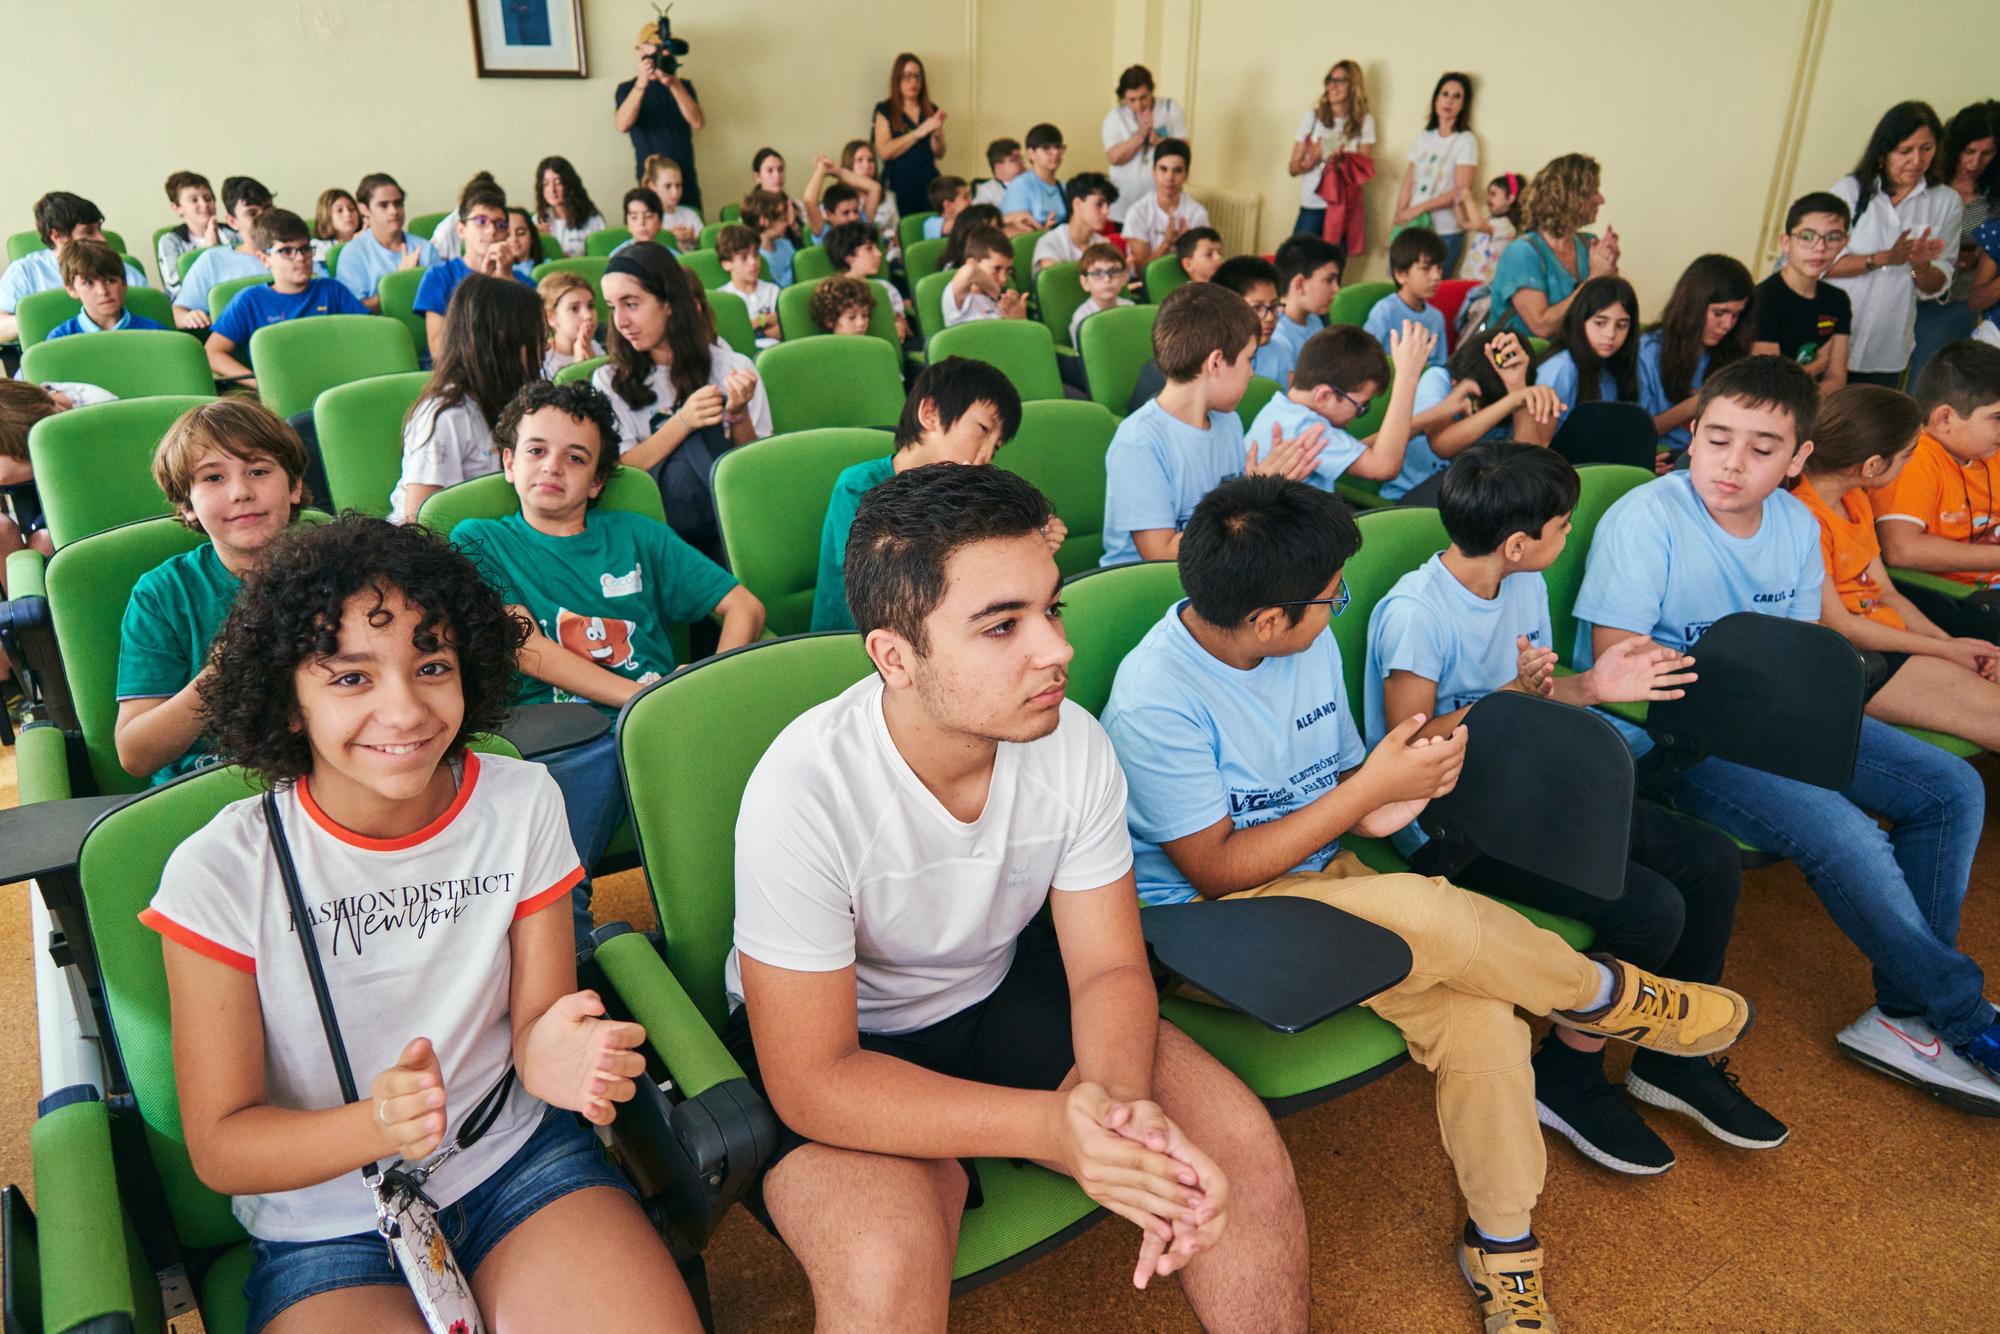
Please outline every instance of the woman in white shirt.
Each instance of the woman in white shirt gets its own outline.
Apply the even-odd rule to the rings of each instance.
[[[1354,153],[1371,160],[1376,131],[1360,65],[1351,59],[1338,62],[1325,75],[1322,96],[1301,123],[1292,146],[1288,170],[1300,183],[1300,207],[1293,234],[1322,235],[1328,202],[1319,194],[1326,162],[1341,153]]]
[[[1188,140],[1187,123],[1182,109],[1170,99],[1156,99],[1152,74],[1144,65],[1133,65],[1122,71],[1116,88],[1119,103],[1107,113],[1100,130],[1112,182],[1118,190],[1109,217],[1121,225],[1131,205],[1151,191],[1154,150],[1166,138]]]
[[[1847,249],[1827,272],[1828,279],[1848,293],[1852,307],[1852,337],[1849,356],[1849,382],[1897,386],[1912,354],[1917,302],[1942,300],[1948,291],[1957,252],[1963,203],[1951,187],[1932,183],[1928,177],[1941,137],[1940,119],[1926,103],[1910,101],[1892,107],[1877,124],[1855,170],[1831,188],[1850,207],[1852,216]]]
[[[1470,123],[1472,91],[1469,75],[1450,71],[1440,77],[1434,89],[1427,126],[1412,145],[1392,220],[1393,226],[1428,225],[1444,241],[1446,252],[1445,276],[1454,275],[1465,240],[1454,206],[1473,188],[1479,156]]]

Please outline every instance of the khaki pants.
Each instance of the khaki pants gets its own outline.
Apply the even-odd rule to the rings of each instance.
[[[1315,899],[1396,932],[1410,947],[1414,963],[1405,981],[1363,1003],[1402,1032],[1414,1059],[1435,1073],[1439,1127],[1473,1222],[1488,1235],[1506,1237],[1526,1233],[1545,1175],[1545,1147],[1536,1114],[1530,1031],[1516,1008],[1537,1014],[1588,1007],[1601,986],[1601,974],[1590,960],[1510,908],[1437,878],[1373,872],[1351,853],[1342,851],[1323,872],[1288,875],[1228,898],[1280,895]]]

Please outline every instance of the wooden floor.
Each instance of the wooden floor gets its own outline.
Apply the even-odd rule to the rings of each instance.
[[[1726,980],[1756,1000],[1760,1022],[1731,1060],[1746,1088],[1793,1127],[1790,1144],[1766,1154],[1739,1152],[1709,1139],[1690,1123],[1648,1111],[1681,1160],[1660,1179],[1624,1179],[1584,1161],[1561,1141],[1551,1142],[1549,1180],[1535,1224],[1550,1252],[1549,1286],[1565,1331],[1863,1332],[1989,1330],[2000,1324],[2000,1123],[1959,1114],[1838,1056],[1832,1035],[1870,1002],[1867,970],[1789,865],[1749,874]],[[1339,1100],[1281,1122],[1301,1179],[1312,1230],[1316,1327],[1329,1330],[1479,1331],[1451,1253],[1462,1215],[1448,1164],[1437,1144],[1429,1076],[1412,1066]],[[1128,1286],[1134,1234],[1114,1218],[1058,1252],[953,1304],[956,1330],[1196,1330],[1172,1283],[1141,1296]],[[719,1328],[775,1334],[811,1328],[810,1292],[796,1263],[741,1210],[734,1210],[707,1255]],[[0,888],[0,1016],[11,1039],[0,1056],[0,1180],[29,1180],[27,1135],[37,1091],[27,915],[22,887]],[[1962,946],[2000,969],[2000,838],[1990,823],[1968,901]],[[600,916],[651,920],[637,872],[602,884]],[[12,752],[0,752],[0,805],[14,801]],[[2000,768],[1983,761],[1992,807]]]

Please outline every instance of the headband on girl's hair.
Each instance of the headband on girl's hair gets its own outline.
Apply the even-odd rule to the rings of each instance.
[[[1522,181],[1520,175],[1511,171],[1503,174],[1503,178],[1511,195],[1518,196],[1522,191]]]
[[[632,277],[641,282],[653,296],[665,299],[667,295],[657,272],[640,261],[635,253],[641,246],[659,251],[671,265],[677,263],[657,242],[644,242],[610,258],[604,271],[604,275],[621,274]]]

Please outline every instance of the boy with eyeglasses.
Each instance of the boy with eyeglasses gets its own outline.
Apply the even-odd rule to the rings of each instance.
[[[1415,393],[1433,344],[1429,329],[1411,319],[1389,333],[1389,357],[1371,334],[1351,326],[1335,326],[1318,332],[1304,342],[1289,390],[1270,398],[1247,429],[1250,440],[1303,436],[1317,427],[1327,441],[1313,471],[1302,480],[1331,491],[1342,474],[1383,482],[1399,475],[1411,434]],[[1391,360],[1395,365],[1390,401],[1380,429],[1363,441],[1345,429],[1368,411],[1373,399],[1390,384]]]
[[[452,294],[464,279],[474,273],[500,278],[511,277],[532,288],[532,281],[510,267],[509,214],[505,193],[489,181],[474,177],[459,200],[456,230],[463,252],[429,268],[420,283],[412,308],[425,319],[427,344],[433,360],[442,355],[446,315]]]
[[[310,230],[301,217],[281,208],[260,215],[251,228],[251,241],[260,260],[273,276],[270,285],[253,285],[238,292],[216,320],[203,346],[215,377],[253,388],[257,385],[250,367],[235,355],[238,349],[247,349],[252,333],[266,325],[311,315],[373,313],[335,278],[315,277]]]
[[[1089,316],[1118,307],[1135,305],[1122,294],[1130,274],[1124,255],[1110,242],[1098,241],[1083,250],[1079,262],[1078,279],[1088,297],[1073,313],[1067,331],[1070,347],[1080,346],[1080,327]]]
[[[1853,309],[1847,292],[1822,280],[1846,247],[1851,215],[1846,203],[1834,193],[1814,192],[1799,199],[1790,206],[1781,243],[1782,267],[1758,285],[1752,307],[1756,322],[1752,353],[1782,356],[1803,365],[1825,393],[1846,385]]]

